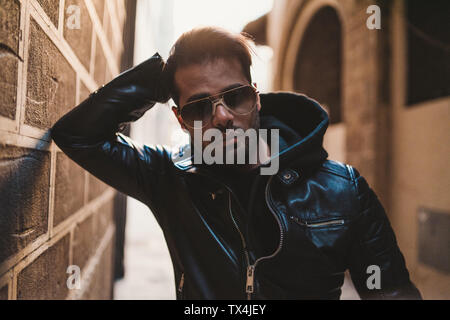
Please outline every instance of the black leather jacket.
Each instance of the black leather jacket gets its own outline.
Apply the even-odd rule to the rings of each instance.
[[[278,174],[271,176],[261,176],[251,192],[249,209],[243,207],[231,186],[221,176],[204,166],[194,166],[184,149],[172,151],[160,146],[144,146],[119,133],[122,124],[136,120],[158,101],[167,101],[167,95],[158,84],[164,63],[156,54],[144,63],[122,74],[92,94],[78,106],[58,121],[51,130],[52,137],[58,146],[75,162],[108,184],[148,205],[162,228],[173,263],[178,299],[339,299],[345,271],[349,268],[354,284],[362,298],[387,299],[421,299],[420,294],[411,281],[392,229],[382,206],[362,176],[351,166],[327,159],[328,155],[322,147],[323,136],[328,125],[328,115],[317,102],[305,96],[291,93],[261,94],[261,113],[262,125],[280,127],[280,133],[286,143],[279,153],[280,167]],[[368,289],[366,283],[369,276],[366,269],[371,265],[380,266],[381,289]],[[247,216],[246,227],[237,217]]]

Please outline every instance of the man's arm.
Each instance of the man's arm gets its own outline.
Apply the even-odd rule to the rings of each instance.
[[[350,168],[351,173],[354,175],[356,188],[360,205],[360,214],[355,225],[356,231],[355,233],[356,237],[350,257],[349,269],[352,280],[359,294],[362,299],[422,299],[419,291],[410,280],[408,271],[406,267],[405,260],[397,244],[395,235],[392,229],[384,209],[376,195],[356,169]],[[380,268],[380,288],[369,289],[367,283],[368,278],[375,274],[373,270],[368,273],[367,268],[372,265],[374,265]]]
[[[163,148],[151,148],[147,146],[140,146],[129,138],[119,133],[120,129],[125,123],[137,120],[157,102],[165,102],[169,99],[166,90],[161,83],[164,63],[160,55],[156,54],[149,59],[137,66],[124,72],[92,94],[79,105],[56,122],[51,131],[51,136],[60,149],[82,167],[100,179],[122,192],[145,202],[156,193],[155,187],[165,171],[164,166],[169,155]]]

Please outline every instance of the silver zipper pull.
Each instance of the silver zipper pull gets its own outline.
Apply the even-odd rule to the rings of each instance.
[[[246,289],[246,293],[249,294],[253,293],[254,289],[254,273],[255,267],[252,265],[247,267],[247,276]]]

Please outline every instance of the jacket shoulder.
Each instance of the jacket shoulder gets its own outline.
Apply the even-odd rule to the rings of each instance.
[[[321,165],[319,169],[321,171],[327,172],[337,176],[339,176],[346,179],[350,181],[355,179],[360,174],[353,167],[347,164],[334,160],[326,159]]]

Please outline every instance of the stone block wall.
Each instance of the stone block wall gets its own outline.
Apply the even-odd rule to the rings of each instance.
[[[127,14],[126,0],[0,0],[0,239],[0,299],[111,299],[114,274],[115,230],[114,203],[116,192],[85,171],[65,156],[49,138],[49,129],[56,120],[75,106],[100,86],[109,81],[121,71],[123,54],[128,54],[124,49],[123,35]],[[69,290],[66,284],[69,276],[66,269],[71,265],[78,265],[81,271],[81,290]],[[78,21],[79,28],[73,27]]]

